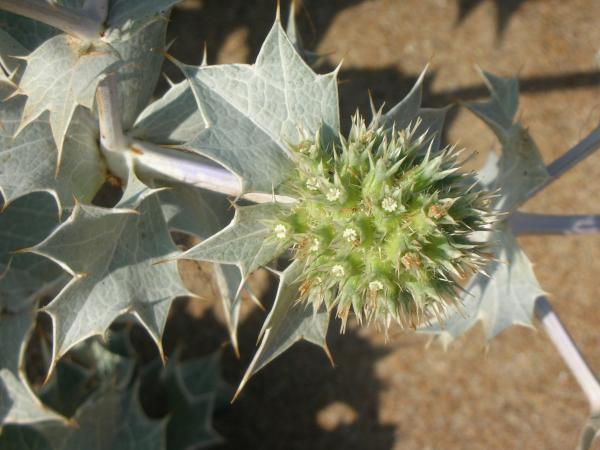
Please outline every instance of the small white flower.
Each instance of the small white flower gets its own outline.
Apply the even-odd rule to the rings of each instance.
[[[384,286],[383,285],[380,281],[376,280],[375,281],[371,281],[369,284],[369,290],[375,292],[383,289]]]
[[[341,194],[341,191],[337,188],[330,188],[326,196],[327,200],[332,201],[336,201],[340,198]]]
[[[287,236],[287,230],[286,226],[282,224],[277,224],[274,229],[276,237],[280,239],[285,239]]]
[[[358,239],[358,235],[355,229],[351,228],[346,228],[343,233],[343,237],[349,242],[356,242]]]
[[[318,252],[320,247],[320,242],[316,237],[313,241],[312,245],[310,246],[309,251],[314,252]]]
[[[396,211],[398,205],[395,199],[391,197],[387,196],[383,200],[381,204],[382,209],[390,213]]]
[[[345,271],[342,265],[334,265],[331,270],[331,272],[334,276],[342,278],[345,274]]]
[[[308,190],[315,191],[319,191],[318,180],[316,177],[311,177],[313,178],[309,178],[306,182],[306,186]]]

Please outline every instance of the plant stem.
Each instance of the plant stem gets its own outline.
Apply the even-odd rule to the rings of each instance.
[[[128,138],[124,135],[118,98],[117,73],[109,73],[99,84],[96,93],[96,98],[98,106],[99,123],[101,144],[104,149],[114,152],[125,151],[128,147]]]
[[[600,384],[597,378],[584,359],[571,337],[546,298],[542,296],[537,299],[535,305],[535,314],[541,322],[546,332],[586,396],[590,406],[592,414],[600,412]]]
[[[547,168],[550,178],[540,187],[530,193],[528,199],[533,197],[559,178],[568,171],[595,151],[600,148],[600,124],[595,129],[582,140],[558,158],[549,164]]]
[[[139,140],[132,140],[123,133],[118,97],[117,73],[110,73],[99,84],[96,94],[98,109],[101,147],[109,167],[114,174],[123,179],[127,179],[127,159],[133,160],[136,168],[141,174],[154,178],[166,178],[190,185],[236,197],[240,197],[258,203],[263,203],[275,201],[282,203],[293,203],[295,199],[288,197],[262,193],[246,193],[242,195],[242,183],[238,177],[224,168],[198,156],[179,149],[162,147],[151,143]]]
[[[144,141],[134,140],[131,146],[131,150],[137,167],[141,174],[145,174],[153,177],[166,178],[216,192],[236,197],[240,197],[258,203],[265,203],[274,201],[282,203],[294,203],[295,199],[285,196],[261,193],[248,193],[242,194],[242,183],[236,175],[224,168],[198,156],[179,149],[162,147]]]
[[[600,215],[552,215],[524,213],[517,211],[510,215],[508,222],[512,232],[516,235],[531,234],[559,234],[563,235],[570,234],[590,234],[600,232]]]
[[[88,15],[82,9],[78,10],[61,5],[51,4],[44,0],[0,0],[0,9],[39,21],[63,31],[84,40],[93,40],[99,38],[103,30],[102,21]]]
[[[108,15],[109,6],[110,0],[86,0],[84,4],[83,9],[90,17],[94,18],[101,23],[106,22]]]

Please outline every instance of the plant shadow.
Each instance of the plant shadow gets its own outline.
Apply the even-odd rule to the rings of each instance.
[[[332,321],[328,338],[328,343],[335,362],[333,368],[322,349],[305,342],[297,343],[251,378],[236,401],[217,411],[214,418],[215,428],[225,439],[225,443],[217,448],[225,450],[250,449],[329,449],[333,448],[383,450],[390,450],[399,438],[396,426],[381,424],[379,418],[379,397],[383,387],[375,373],[375,363],[387,354],[387,349],[373,345],[355,329],[350,329],[343,335],[339,335],[339,323]],[[240,355],[239,360],[228,344],[227,330],[216,317],[212,309],[208,309],[199,317],[189,313],[187,302],[199,301],[194,299],[175,304],[165,335],[165,347],[170,354],[174,348],[181,347],[184,358],[204,355],[224,346],[221,359],[223,377],[230,386],[232,395],[257,348],[254,343],[267,314],[254,307],[239,328]],[[273,301],[276,285],[273,281],[271,290],[264,297]]]
[[[169,51],[174,57],[188,64],[200,64],[203,54],[202,47],[204,42],[208,49],[208,63],[215,63],[215,55],[223,50],[238,53],[236,62],[250,62],[254,60],[274,19],[276,4],[275,0],[230,0],[225,8],[220,0],[189,0],[185,9],[175,9],[172,15],[169,39],[175,39]],[[370,113],[369,91],[376,107],[385,104],[385,108],[390,108],[406,95],[418,77],[419,73],[406,73],[395,65],[376,69],[342,68],[339,75],[340,111],[343,129],[349,128],[351,115],[358,109],[364,116]],[[321,0],[299,0],[296,15],[300,33],[307,49],[316,48],[337,15],[342,11],[369,0],[340,0],[333,2],[325,2]],[[600,82],[600,70],[566,72],[519,78],[521,93],[537,93],[597,86]],[[461,88],[433,91],[431,87],[436,72],[430,70],[424,82],[423,107],[441,107],[462,102],[484,99],[490,94],[483,82]],[[500,39],[509,21],[526,0],[494,0],[497,14],[497,31]],[[460,26],[466,18],[483,0],[455,0],[459,3],[456,26]],[[246,49],[242,52],[238,52],[228,44],[228,39],[241,28],[245,32],[235,40],[242,40]],[[175,81],[183,79],[180,72],[173,64],[165,64],[164,70],[167,77]],[[457,108],[452,108],[447,117],[447,130],[457,115]],[[320,73],[326,73],[335,69],[332,65],[322,64],[316,69]],[[290,2],[282,1],[282,21],[287,17]],[[157,93],[162,93],[169,87],[164,79],[159,85]]]

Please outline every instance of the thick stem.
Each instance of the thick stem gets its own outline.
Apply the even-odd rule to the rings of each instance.
[[[128,148],[128,140],[123,131],[118,95],[117,78],[117,73],[109,73],[99,84],[96,93],[96,97],[98,108],[100,135],[102,147],[107,150],[115,152],[124,151]]]
[[[597,378],[586,362],[566,329],[558,317],[545,297],[540,297],[536,300],[535,307],[535,314],[541,322],[546,332],[586,396],[590,406],[592,414],[600,412],[600,384]]]
[[[61,5],[51,4],[44,0],[0,0],[0,9],[39,21],[68,33],[83,40],[94,40],[100,37],[103,30],[103,22],[94,17],[87,16],[82,8],[78,10]]]
[[[282,203],[294,203],[295,199],[284,196],[261,193],[247,193],[242,196],[242,184],[238,177],[226,169],[196,155],[189,154],[181,150],[162,147],[142,141],[134,140],[131,146],[131,150],[137,167],[141,174],[145,174],[153,177],[166,178],[216,192],[236,197],[240,197],[258,203],[263,203],[275,201]]]
[[[600,148],[600,124],[581,141],[547,166],[547,170],[550,177],[544,184],[537,189],[531,192],[528,198],[531,198],[544,189],[577,164]]]
[[[83,9],[90,17],[94,18],[101,23],[106,22],[108,15],[109,6],[110,0],[86,0],[84,4]]]
[[[118,77],[116,73],[109,73],[99,84],[96,93],[96,99],[98,111],[98,121],[100,133],[100,145],[101,149],[111,173],[122,179],[127,179],[128,173],[129,144],[130,140],[123,132],[117,83]]]
[[[512,232],[516,235],[533,234],[557,234],[561,235],[574,234],[590,234],[600,232],[600,215],[551,215],[523,213],[517,211],[510,215],[508,222]]]

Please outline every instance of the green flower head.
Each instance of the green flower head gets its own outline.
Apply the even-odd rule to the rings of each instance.
[[[374,125],[369,126],[357,115],[347,138],[342,137],[332,146],[324,148],[318,135],[304,140],[292,148],[297,161],[297,171],[282,189],[299,200],[284,210],[273,224],[273,238],[292,248],[294,258],[303,264],[299,299],[318,308],[323,304],[330,310],[336,308],[344,330],[350,310],[354,311],[359,321],[377,321],[387,328],[393,320],[405,327],[414,327],[430,318],[443,316],[446,306],[456,304],[461,281],[478,270],[488,261],[485,245],[475,239],[475,232],[489,230],[495,219],[489,208],[490,194],[473,189],[477,182],[473,174],[460,171],[459,152],[451,147],[432,153],[432,137],[427,132],[417,135],[420,122],[401,130],[385,130]]]

